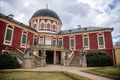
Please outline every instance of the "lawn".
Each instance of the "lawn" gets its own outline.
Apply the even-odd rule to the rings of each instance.
[[[114,66],[110,67],[102,67],[88,70],[84,70],[83,72],[85,72],[94,74],[106,77],[112,78],[116,80],[120,80],[120,66]]]
[[[46,71],[48,72],[44,71],[16,71],[14,70],[10,71],[12,70],[7,71],[9,70],[5,71],[7,70],[1,70],[0,73],[0,80],[90,80],[90,79],[80,76],[77,75],[72,73],[66,72],[60,72],[56,71],[52,72]]]

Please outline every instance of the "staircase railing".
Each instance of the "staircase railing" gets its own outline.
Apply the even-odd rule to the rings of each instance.
[[[68,55],[68,66],[72,60],[74,56],[74,51],[72,51],[71,54]]]
[[[23,59],[24,53],[18,49],[16,47],[14,50],[13,56],[14,55],[22,61],[23,61]]]

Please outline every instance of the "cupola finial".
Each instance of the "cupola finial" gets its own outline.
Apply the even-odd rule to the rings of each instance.
[[[46,9],[48,9],[48,4],[46,4]]]

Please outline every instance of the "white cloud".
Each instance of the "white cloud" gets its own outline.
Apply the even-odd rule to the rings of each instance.
[[[29,19],[30,19],[35,12],[39,9],[45,8],[45,5],[48,4],[48,8],[51,9],[57,13],[61,19],[61,20],[63,23],[62,29],[70,29],[75,28],[78,26],[76,25],[87,26],[95,26],[112,27],[114,28],[113,35],[113,36],[118,35],[120,34],[120,13],[120,0],[49,0],[30,0],[0,0],[0,12],[1,12],[6,15],[10,14],[11,13],[15,15],[15,19],[22,22],[26,24],[28,24]],[[19,2],[19,6],[18,4]]]

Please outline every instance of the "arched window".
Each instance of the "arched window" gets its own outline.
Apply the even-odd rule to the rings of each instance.
[[[36,31],[37,27],[37,26],[38,25],[34,24],[34,28]]]
[[[44,23],[41,23],[40,28],[43,29],[44,29]]]
[[[54,26],[53,24],[53,30],[57,29],[56,28],[55,24]]]
[[[50,24],[48,22],[47,27],[47,29],[50,30]]]

